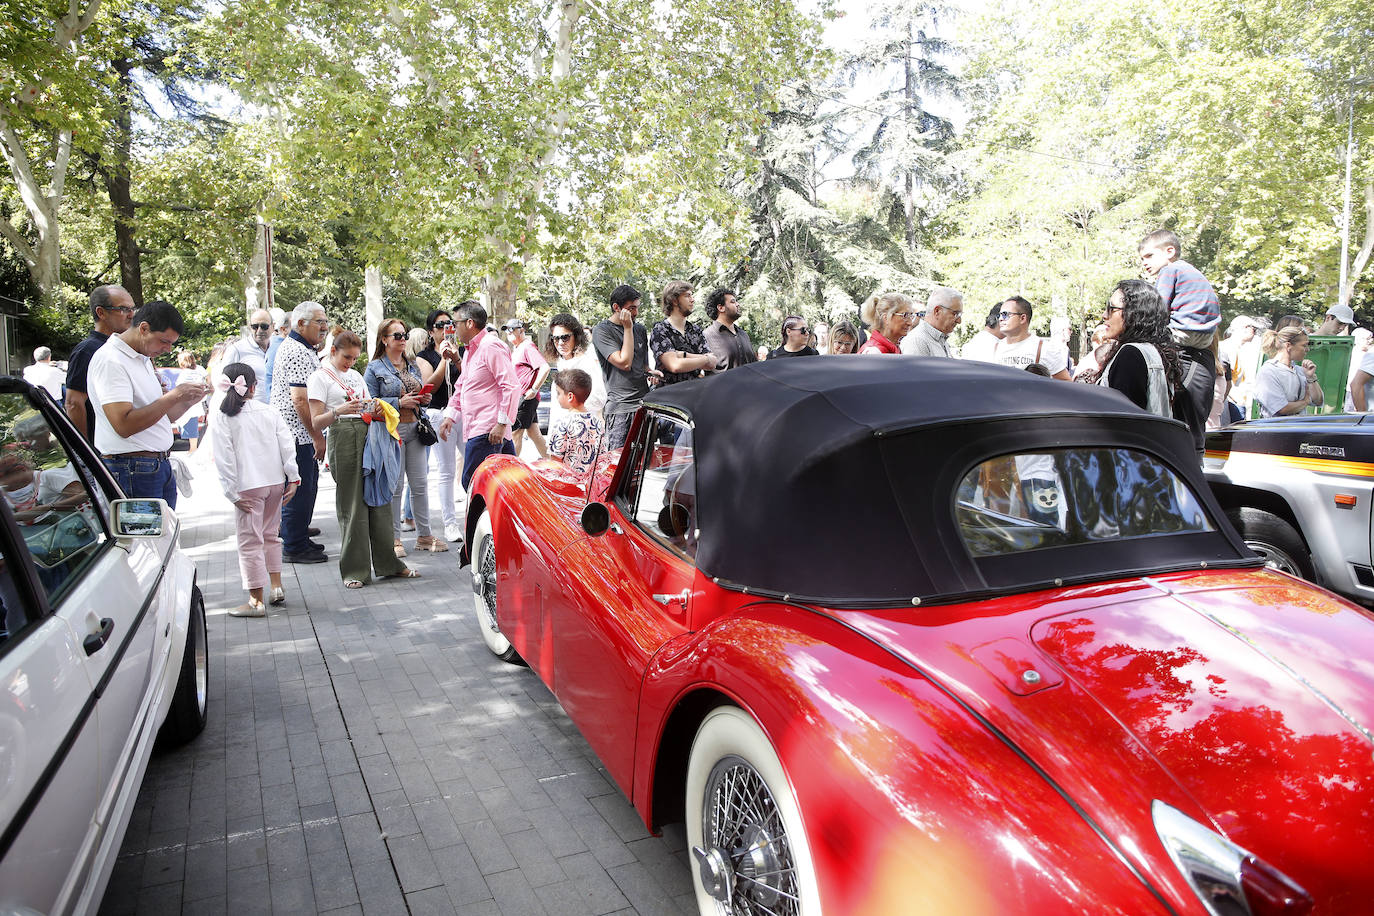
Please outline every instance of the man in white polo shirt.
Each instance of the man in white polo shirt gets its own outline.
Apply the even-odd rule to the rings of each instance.
[[[170,351],[185,329],[180,314],[170,303],[152,300],[135,311],[129,330],[111,336],[92,358],[88,374],[88,398],[95,416],[95,445],[103,461],[127,496],[162,498],[175,507],[177,491],[168,455],[174,437],[169,417],[178,416],[207,393],[206,386],[191,381],[164,392],[151,359]]]

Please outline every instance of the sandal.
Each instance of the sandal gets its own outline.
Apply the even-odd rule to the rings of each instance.
[[[449,549],[448,545],[442,539],[431,536],[419,536],[416,541],[416,549],[420,549],[427,550],[431,552],[447,552]]]
[[[407,556],[406,551],[400,539],[394,539],[394,553],[397,558],[403,558]]]
[[[273,605],[280,605],[284,603],[285,599],[284,587],[274,587],[271,590],[269,603]]]
[[[365,583],[360,580],[354,579],[348,579],[343,582],[345,588],[350,589],[358,589],[363,587]]]
[[[391,579],[417,579],[422,577],[418,570],[411,568],[406,568],[397,573],[391,574],[385,577]]]

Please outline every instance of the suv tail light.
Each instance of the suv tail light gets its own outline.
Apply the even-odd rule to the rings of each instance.
[[[1152,806],[1152,816],[1157,832],[1173,860],[1211,916],[1306,916],[1314,907],[1314,900],[1305,890],[1273,866],[1211,829],[1157,799]]]

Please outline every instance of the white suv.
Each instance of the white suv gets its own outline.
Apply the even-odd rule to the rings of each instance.
[[[0,378],[0,641],[0,912],[83,913],[98,909],[155,742],[180,743],[199,735],[206,721],[208,656],[204,607],[192,562],[178,547],[178,519],[162,500],[127,499],[48,394],[15,378]]]

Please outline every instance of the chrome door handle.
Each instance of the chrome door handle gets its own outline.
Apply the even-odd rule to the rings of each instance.
[[[608,527],[609,531],[615,534],[623,534],[623,530],[616,522],[611,522]]]
[[[666,606],[672,603],[676,603],[685,605],[690,595],[689,589],[684,589],[680,594],[653,594],[652,596],[655,601]]]

